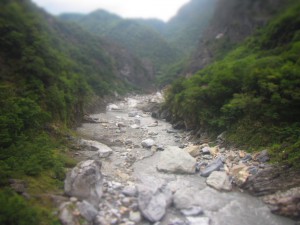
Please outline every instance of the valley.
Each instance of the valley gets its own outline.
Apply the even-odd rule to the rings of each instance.
[[[0,224],[64,224],[68,225],[89,224],[121,224],[125,225],[144,224],[180,225],[271,224],[298,224],[300,216],[299,204],[300,122],[300,16],[300,3],[296,0],[281,1],[277,0],[192,0],[180,8],[175,16],[166,22],[155,19],[127,19],[101,9],[88,14],[66,13],[56,16],[51,15],[30,0],[3,0],[0,6],[0,206]]]

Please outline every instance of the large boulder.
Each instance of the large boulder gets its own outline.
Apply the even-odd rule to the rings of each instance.
[[[155,143],[156,142],[152,139],[145,139],[147,140],[143,140],[141,143],[141,145],[145,148],[151,148]]]
[[[210,223],[210,219],[206,217],[187,217],[187,219],[189,223],[189,225],[209,225]]]
[[[93,160],[89,160],[81,162],[68,173],[66,178],[64,188],[65,192],[68,196],[72,196],[76,197],[81,200],[86,200],[92,204],[96,206],[99,202],[101,198],[102,194],[102,183],[101,164],[99,161]]]
[[[138,189],[138,202],[139,208],[144,217],[150,221],[151,222],[156,222],[161,220],[165,214],[168,206],[172,203],[172,193],[170,190],[165,187],[163,187],[151,189],[148,187],[143,186],[139,186]]]
[[[204,177],[208,177],[211,173],[215,171],[219,171],[220,169],[224,167],[224,165],[223,161],[221,157],[218,158],[205,167],[200,173],[200,175]]]
[[[87,201],[77,202],[77,207],[82,217],[86,219],[87,221],[92,222],[96,216],[97,216],[98,212],[95,207],[88,202]]]
[[[250,175],[250,173],[248,171],[249,168],[243,164],[241,164],[233,167],[230,172],[233,178],[233,180],[236,185],[241,187],[247,180]]]
[[[97,151],[98,157],[103,158],[105,158],[111,155],[113,151],[111,148],[106,145],[96,141],[90,140],[81,140],[80,144],[82,148],[83,148],[88,151]]]
[[[187,147],[183,149],[188,153],[193,157],[196,157],[200,155],[200,146],[198,145],[189,145],[191,146],[187,146]]]
[[[206,183],[210,186],[216,189],[217,190],[222,191],[222,190],[226,191],[230,191],[232,188],[231,182],[230,182],[228,177],[226,173],[224,172],[219,171],[215,171],[213,172],[212,172],[208,178],[207,177]]]
[[[74,203],[70,202],[66,202],[62,204],[61,205],[59,209],[59,218],[62,225],[79,225],[80,223],[80,215],[79,213],[75,213],[77,209],[76,205]]]
[[[263,198],[263,201],[268,205],[272,212],[279,215],[284,216],[290,217],[294,219],[300,219],[300,187],[296,187],[291,189],[287,191],[280,191],[272,195],[267,196]]]
[[[158,162],[157,169],[158,171],[170,173],[187,174],[191,174],[195,173],[195,171],[196,159],[191,156],[190,154],[185,151],[184,151],[178,147],[174,146],[168,146],[161,154]]]

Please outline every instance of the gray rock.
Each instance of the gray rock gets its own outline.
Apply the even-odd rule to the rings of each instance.
[[[200,175],[204,177],[208,177],[211,173],[215,171],[219,171],[221,167],[222,168],[224,166],[223,161],[221,157],[218,158],[211,163],[206,167],[205,168],[205,169],[200,172]]]
[[[212,160],[213,158],[213,156],[209,155],[204,155],[203,154],[202,159],[207,160]]]
[[[198,216],[203,214],[204,213],[202,208],[198,206],[194,206],[194,207],[186,209],[184,209],[180,210],[183,215],[188,216]]]
[[[129,219],[134,222],[137,223],[141,222],[142,218],[141,213],[139,211],[133,212],[135,211],[130,211],[129,215]]]
[[[210,219],[206,217],[187,217],[187,219],[189,223],[189,225],[209,225],[210,223]]]
[[[125,145],[132,145],[133,143],[133,141],[129,139],[125,141]]]
[[[105,217],[101,216],[97,216],[94,221],[94,224],[97,225],[105,225],[110,224],[106,219]]]
[[[27,187],[28,186],[26,181],[17,179],[9,179],[10,187],[16,192],[20,194],[24,193],[25,191],[26,193]]]
[[[254,166],[252,166],[248,168],[248,172],[252,175],[254,175],[258,173],[258,168]]]
[[[210,147],[206,147],[202,148],[202,153],[205,154],[210,154]]]
[[[264,150],[256,157],[257,161],[258,161],[262,163],[264,163],[270,160],[270,158],[267,150]]]
[[[127,197],[125,198],[123,198],[122,201],[122,205],[127,206],[125,207],[129,207],[131,203],[131,199]]]
[[[130,126],[132,129],[139,129],[141,127],[139,125],[135,124],[134,124]]]
[[[167,132],[168,133],[174,133],[174,134],[179,132],[175,130],[168,129]]]
[[[211,175],[207,178],[206,182],[209,186],[215,188],[215,189],[220,191],[222,190],[226,191],[230,191],[232,188],[231,182],[230,182],[228,177],[226,173],[225,172],[215,171],[210,174]]]
[[[195,171],[196,159],[191,156],[190,154],[175,146],[167,146],[167,148],[161,154],[158,162],[157,169],[158,171],[171,173],[186,174],[191,174],[195,173]]]
[[[124,187],[124,188],[122,192],[124,195],[132,197],[136,197],[138,192],[137,193],[137,188],[134,186],[128,186]]]
[[[97,216],[98,212],[95,207],[88,202],[86,201],[81,201],[83,202],[78,202],[77,205],[78,210],[79,208],[80,213],[87,221],[92,222],[96,216]]]
[[[120,110],[119,106],[118,106],[114,104],[110,104],[105,108],[109,111]]]
[[[99,202],[101,198],[102,194],[102,175],[100,170],[101,168],[101,162],[94,160],[89,160],[81,162],[68,173],[67,174],[64,187],[65,192],[68,196],[72,196],[76,197],[81,200],[86,200],[92,204],[96,206]]]
[[[188,209],[193,207],[193,202],[194,198],[191,194],[187,189],[181,189],[183,190],[176,191],[173,197],[174,206],[178,209]]]
[[[286,216],[295,219],[299,219],[300,217],[300,187],[295,187],[297,188],[293,188],[286,191],[276,192],[275,194],[267,196],[263,198],[263,201],[268,204],[269,207],[273,213],[283,216]]]
[[[206,162],[197,162],[195,167],[195,171],[198,172],[204,167],[208,165],[207,164]]]
[[[152,139],[145,139],[147,140],[143,140],[141,143],[141,145],[145,148],[151,148],[155,143],[156,142]]]
[[[137,111],[133,111],[128,113],[128,117],[134,117],[138,115],[138,112]]]
[[[221,134],[217,136],[217,142],[219,145],[224,143],[225,142],[225,138],[226,132],[225,132],[221,133]]]
[[[88,123],[100,123],[101,121],[100,122],[98,118],[93,118],[87,115],[84,115],[83,120],[83,122]]]
[[[81,140],[81,145],[85,150],[92,151],[97,151],[98,156],[101,158],[105,158],[109,156],[113,152],[111,148],[110,148],[106,145],[96,141],[88,140]]]
[[[156,222],[161,220],[165,214],[166,212],[167,207],[171,204],[172,200],[172,194],[170,190],[165,188],[156,188],[155,190],[151,190],[148,188],[144,186],[139,186],[138,189],[139,194],[138,199],[139,208],[144,217],[150,221],[151,222]]]
[[[77,206],[70,202],[66,202],[62,204],[61,205],[59,208],[59,216],[60,222],[64,225],[75,225],[80,224],[79,222],[79,218],[75,216],[73,211],[76,207]]]
[[[157,151],[164,151],[164,146],[162,145],[158,145],[157,147]]]
[[[252,160],[252,156],[249,154],[247,154],[242,160],[242,162],[246,163],[247,162],[251,160]]]

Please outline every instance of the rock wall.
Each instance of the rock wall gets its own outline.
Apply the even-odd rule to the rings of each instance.
[[[236,45],[242,42],[247,37],[255,32],[259,28],[265,25],[269,20],[273,16],[282,9],[287,2],[278,0],[246,0],[242,1],[238,0],[219,0],[212,20],[199,42],[195,52],[191,57],[189,65],[184,72],[185,76],[190,76],[215,60],[220,58]]]

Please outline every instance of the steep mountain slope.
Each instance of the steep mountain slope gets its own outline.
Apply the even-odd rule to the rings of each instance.
[[[75,25],[67,24],[47,14],[38,8],[28,0],[10,0],[0,2],[0,97],[0,202],[2,206],[0,210],[0,224],[49,224],[58,224],[53,221],[47,200],[31,198],[30,203],[37,204],[39,208],[31,207],[29,203],[10,190],[6,190],[13,178],[21,179],[28,187],[29,195],[36,196],[49,191],[58,193],[65,175],[64,167],[74,165],[74,161],[67,157],[68,148],[64,145],[67,127],[71,126],[82,117],[88,103],[94,98],[128,91],[135,85],[146,89],[152,81],[139,59],[114,45],[94,36]]]
[[[164,37],[172,44],[177,47],[188,56],[194,49],[197,44],[199,39],[203,34],[204,29],[206,28],[210,21],[213,15],[214,10],[217,0],[192,0],[185,5],[178,11],[177,15],[170,20],[167,24],[164,33]]]
[[[300,114],[300,78],[299,74],[300,68],[300,18],[299,14],[300,4],[297,0],[289,2],[285,2],[285,8],[289,7],[277,16],[266,26],[260,29],[256,34],[224,56],[223,60],[217,60],[212,64],[208,66],[189,79],[182,78],[174,83],[168,93],[166,107],[171,111],[173,121],[184,120],[187,128],[218,133],[227,130],[227,141],[239,145],[257,148],[262,147],[270,147],[274,160],[282,161],[290,165],[299,166],[300,156],[299,148]],[[243,2],[242,6],[248,6],[254,2],[249,0]],[[242,34],[237,39],[242,39],[246,36]],[[266,1],[257,1],[256,3],[264,4]],[[271,15],[267,10],[266,19]],[[240,24],[238,27],[244,28]]]
[[[225,53],[232,49],[259,28],[264,26],[274,15],[282,10],[288,1],[271,0],[261,1],[257,0],[253,1],[224,0],[218,0],[212,21],[209,24],[203,33],[203,35],[199,40],[198,47],[189,61],[189,65],[184,72],[186,74],[192,74],[201,69],[215,60],[223,57]]]
[[[66,14],[61,15],[61,18],[65,20],[73,21],[80,25],[85,29],[106,39],[117,44],[117,45],[122,46],[142,60],[147,68],[155,72],[159,70],[165,65],[176,61],[179,55],[176,49],[169,45],[163,37],[156,31],[149,26],[146,26],[137,20],[123,19],[115,15],[102,10],[98,10],[83,17],[81,16],[78,17]]]

